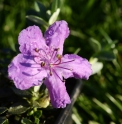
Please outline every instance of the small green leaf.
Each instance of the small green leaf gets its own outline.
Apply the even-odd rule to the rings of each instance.
[[[26,18],[34,22],[44,26],[46,28],[49,26],[47,22],[43,19],[39,17],[32,15],[27,15]]]
[[[106,96],[119,108],[122,112],[122,106],[120,102],[119,104],[119,100],[118,102],[114,97],[107,93]]]
[[[34,112],[34,116],[38,118],[40,118],[42,115],[42,110],[36,110],[38,111]]]
[[[8,110],[6,107],[0,107],[0,114],[2,114]]]
[[[109,105],[105,103],[103,103],[95,98],[92,100],[103,110],[107,113],[108,113],[108,114],[111,118],[112,119],[114,120],[115,118],[113,114],[113,112]]]
[[[104,37],[108,43],[109,44],[113,42],[112,40],[105,31],[101,28],[100,27],[100,32]]]
[[[72,118],[75,123],[77,124],[81,124],[80,120],[78,118],[75,114],[72,114]]]
[[[33,124],[32,121],[26,118],[24,118],[21,120],[21,124]]]
[[[52,15],[59,7],[60,9],[60,0],[53,0],[51,10]]]
[[[96,121],[89,121],[89,123],[87,124],[101,124]]]
[[[37,124],[39,124],[39,120],[40,122],[39,118],[35,117],[34,116],[35,122]]]
[[[58,7],[57,9],[52,15],[49,20],[49,25],[52,25],[57,19],[60,12],[60,9]]]
[[[12,36],[10,36],[12,35],[8,36],[8,42],[10,46],[13,51],[16,51],[15,46],[14,40]]]
[[[34,3],[34,7],[37,12],[44,11],[42,12],[46,12],[46,9],[44,5],[42,4],[40,3],[42,2],[37,1]]]
[[[95,98],[92,100],[100,107],[109,114],[111,115],[113,113],[109,106],[106,104],[102,103],[98,100]]]
[[[30,108],[29,105],[26,100],[23,100],[21,101],[17,103],[16,103],[8,109],[8,112],[11,114],[20,114],[24,113]]]
[[[0,124],[9,124],[8,119],[5,118],[7,117],[0,117]]]
[[[39,108],[43,108],[42,107],[37,101],[33,101],[33,107]]]
[[[101,43],[100,45],[99,41],[95,40],[97,39],[91,38],[90,37],[89,41],[95,52],[97,52],[101,51]]]

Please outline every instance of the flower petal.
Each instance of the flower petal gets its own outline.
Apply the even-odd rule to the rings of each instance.
[[[67,54],[63,56],[62,60],[62,64],[59,65],[62,67],[61,70],[63,74],[61,74],[65,77],[64,78],[68,79],[66,78],[72,77],[84,79],[88,79],[89,77],[92,73],[91,66],[87,59],[85,59],[77,55],[73,54]],[[68,69],[63,69],[66,68]]]
[[[71,103],[70,98],[66,90],[65,83],[60,80],[58,76],[57,78],[57,75],[53,74],[53,75],[48,77],[44,82],[44,83],[48,89],[50,95],[52,106],[55,108],[62,108],[66,107],[66,104],[70,104]]]
[[[64,40],[68,37],[70,32],[68,26],[67,22],[63,20],[61,21],[57,21],[49,27],[47,31],[45,32],[44,36],[46,40],[46,44],[49,46],[52,46],[54,48],[60,48],[59,53],[62,54],[63,50],[63,48]]]
[[[13,80],[15,84],[15,86],[19,89],[23,90],[28,89],[33,86],[40,85],[42,82],[43,78],[47,76],[47,74],[44,69],[43,71],[42,69],[39,65],[34,63],[33,58],[29,56],[25,56],[21,54],[18,54],[12,61],[10,65],[8,67],[8,72],[9,78]]]
[[[41,31],[39,27],[37,26],[30,26],[27,28],[22,30],[19,35],[18,39],[19,45],[20,43],[20,48],[19,48],[21,52],[21,53],[26,54],[30,54],[34,53],[34,51],[37,47],[37,49],[46,47],[46,43],[44,39]]]

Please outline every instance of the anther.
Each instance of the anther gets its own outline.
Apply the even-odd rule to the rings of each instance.
[[[65,82],[66,81],[64,77],[63,76],[63,81],[61,82]]]
[[[35,48],[35,52],[39,52],[39,49],[37,48]]]
[[[60,48],[56,48],[53,50],[58,51],[59,51]]]
[[[45,66],[45,62],[41,62],[41,67]]]
[[[63,57],[59,54],[57,54],[57,58],[60,59]]]
[[[52,72],[50,72],[50,76],[52,76]]]

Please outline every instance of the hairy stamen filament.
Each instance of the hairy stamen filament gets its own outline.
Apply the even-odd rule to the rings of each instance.
[[[69,61],[59,63],[62,64],[75,61],[76,60],[71,60]]]
[[[51,67],[49,68],[50,72],[50,76],[52,76],[52,72]]]
[[[54,65],[57,65],[61,63],[61,58],[63,57],[59,54],[57,54],[57,58],[58,58],[54,63]],[[57,61],[58,63],[56,63]],[[58,62],[58,61],[59,61],[60,62]]]
[[[52,53],[50,60],[51,62],[51,58],[52,59],[55,52],[55,49]]]
[[[53,57],[52,55],[51,59],[56,57],[57,53],[59,49],[59,48],[55,49],[54,48]],[[54,55],[54,53],[55,53],[55,54]],[[51,61],[51,60],[50,59],[50,61]]]
[[[49,59],[48,55],[47,54],[43,49],[40,49],[38,50],[41,51],[38,52],[41,58]],[[41,50],[44,52],[45,56],[43,54],[39,53],[42,51]]]
[[[63,82],[65,82],[65,80],[62,80],[53,68],[53,71],[59,79]]]
[[[39,49],[37,48],[35,48],[35,52],[39,52]]]
[[[59,65],[61,63],[61,59],[58,59],[58,60],[54,62],[55,63],[51,65]],[[56,63],[57,61],[58,63]],[[60,62],[58,62],[58,61],[59,61]]]
[[[41,62],[41,67],[45,66],[45,62]]]

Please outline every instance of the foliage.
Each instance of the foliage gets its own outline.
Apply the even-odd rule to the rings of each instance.
[[[122,89],[121,91],[122,83],[121,79],[122,65],[122,46],[121,42],[122,36],[122,9],[121,11],[122,1],[120,0],[117,1],[113,0],[104,0],[100,1],[92,0],[87,1],[83,0],[72,1],[70,0],[60,0],[49,1],[43,0],[36,2],[32,0],[30,2],[29,0],[25,1],[24,0],[18,1],[10,0],[12,1],[6,1],[2,0],[0,3],[0,36],[1,40],[0,45],[0,104],[0,124],[7,124],[12,121],[7,119],[11,116],[16,122],[21,120],[22,124],[30,123],[34,122],[38,124],[39,122],[38,118],[43,117],[43,113],[46,113],[38,106],[38,97],[36,102],[32,102],[31,107],[28,101],[29,97],[35,94],[31,90],[23,92],[17,90],[13,85],[7,78],[7,67],[11,60],[18,52],[17,39],[19,33],[23,28],[34,24],[39,25],[43,29],[47,28],[48,25],[53,23],[57,19],[63,19],[67,21],[69,25],[71,32],[70,36],[65,43],[65,53],[76,53],[86,58],[87,57],[91,63],[94,71],[94,75],[90,77],[89,81],[85,82],[82,90],[80,95],[77,100],[73,109],[72,119],[73,118],[75,124],[84,123],[94,124],[117,123],[122,123],[122,113],[121,115],[122,107]],[[23,114],[14,116],[12,115],[18,112]],[[24,117],[26,113],[28,116]],[[41,97],[43,98],[43,94]],[[36,105],[36,109],[34,109]]]

